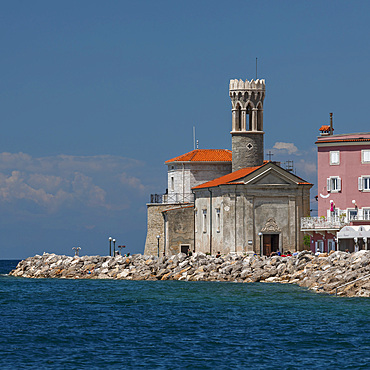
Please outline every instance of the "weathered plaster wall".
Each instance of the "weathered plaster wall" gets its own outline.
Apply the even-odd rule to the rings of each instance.
[[[171,199],[173,199],[174,194],[192,194],[191,188],[214,179],[225,175],[231,172],[231,163],[206,163],[194,163],[174,164],[168,165],[168,193]]]
[[[259,239],[258,233],[265,227],[268,220],[272,218],[279,229],[279,244],[282,251],[303,250],[303,234],[300,230],[300,218],[309,212],[309,186],[287,185],[280,184],[272,187],[264,186],[254,186],[238,185],[212,189],[212,199],[208,190],[198,191],[195,204],[196,214],[196,231],[195,235],[196,245],[196,250],[206,253],[212,249],[212,255],[218,251],[222,253],[246,253],[251,251],[260,252]],[[216,208],[220,209],[220,227],[217,231]],[[207,224],[204,228],[204,211],[207,212]]]
[[[184,208],[173,209],[166,212],[166,224],[167,222],[166,231],[166,241],[167,239],[166,248],[166,255],[171,255],[178,254],[181,250],[181,245],[190,245],[190,249],[194,251],[194,207],[188,207]]]

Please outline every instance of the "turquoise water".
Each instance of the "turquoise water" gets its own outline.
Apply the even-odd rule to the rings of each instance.
[[[148,368],[171,369],[227,369],[231,368],[276,369],[317,368],[348,369],[369,368],[370,358],[370,300],[365,298],[336,298],[332,296],[315,294],[296,286],[258,283],[252,284],[216,283],[212,282],[76,280],[38,280],[0,276],[0,369],[26,368],[53,369]],[[0,261],[0,272],[9,271],[15,262]]]

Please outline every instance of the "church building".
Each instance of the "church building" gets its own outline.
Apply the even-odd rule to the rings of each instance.
[[[172,254],[189,250],[212,254],[221,253],[255,253],[267,255],[278,250],[282,252],[303,249],[303,234],[300,230],[300,218],[309,215],[309,198],[312,185],[273,162],[264,160],[263,106],[265,95],[265,80],[230,80],[229,90],[232,106],[232,152],[226,150],[198,149],[167,161],[168,169],[168,191],[163,196],[153,195],[148,207],[148,230],[144,254]]]

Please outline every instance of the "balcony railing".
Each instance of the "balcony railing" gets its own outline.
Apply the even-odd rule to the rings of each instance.
[[[302,217],[301,220],[301,230],[315,230],[315,229],[319,230],[334,229],[338,229],[338,230],[345,226],[349,224],[349,223],[346,217],[325,217],[321,216],[323,217]]]
[[[193,203],[194,201],[194,194],[192,193],[171,193],[169,194],[151,194],[150,197],[150,203],[162,203],[166,204],[185,203]]]

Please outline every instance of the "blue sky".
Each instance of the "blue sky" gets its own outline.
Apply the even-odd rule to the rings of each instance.
[[[370,80],[369,67],[370,3],[366,1],[137,1],[12,1],[0,1],[0,44],[1,48],[0,111],[2,133],[0,137],[0,258],[22,258],[46,251],[72,255],[72,246],[81,245],[83,254],[107,254],[109,235],[133,253],[143,252],[146,233],[146,205],[150,193],[164,193],[166,186],[165,160],[193,149],[192,126],[196,127],[200,148],[231,148],[231,106],[228,94],[228,80],[235,78],[255,78],[255,58],[258,57],[258,77],[266,80],[266,96],[264,108],[265,152],[272,151],[274,160],[294,160],[296,174],[316,184],[316,149],[314,143],[320,126],[329,122],[329,112],[334,112],[335,133],[369,131],[368,106]],[[314,187],[310,197],[317,195]]]

